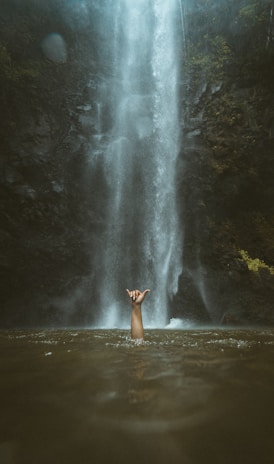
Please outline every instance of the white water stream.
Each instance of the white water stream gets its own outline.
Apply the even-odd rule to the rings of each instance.
[[[103,248],[98,250],[97,263],[100,275],[100,290],[101,300],[100,319],[96,325],[100,327],[123,327],[129,324],[128,304],[125,288],[152,289],[144,304],[143,317],[146,327],[164,327],[168,321],[168,302],[177,289],[178,277],[181,271],[181,239],[178,219],[175,178],[177,157],[180,149],[179,80],[180,55],[184,37],[181,3],[176,0],[114,0],[110,3],[113,15],[113,30],[109,31],[107,46],[110,59],[110,75],[104,85],[103,106],[107,106],[111,123],[108,133],[108,143],[104,153],[104,171],[107,184],[108,198],[107,224],[103,239]]]

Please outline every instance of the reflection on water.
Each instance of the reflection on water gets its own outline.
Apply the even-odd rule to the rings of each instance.
[[[1,367],[0,390],[1,411],[0,418],[0,464],[89,463],[164,462],[193,464],[208,463],[274,463],[273,423],[274,403],[273,395],[274,375],[273,363],[274,347],[274,330],[221,330],[149,331],[145,343],[138,346],[129,337],[126,331],[116,330],[0,331]]]

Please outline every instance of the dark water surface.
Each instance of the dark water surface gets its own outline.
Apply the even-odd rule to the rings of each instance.
[[[222,463],[274,463],[274,330],[156,330],[148,331],[145,344],[138,346],[129,339],[128,332],[120,330],[60,330],[0,331],[0,403],[0,464],[26,463],[30,464],[97,463]]]

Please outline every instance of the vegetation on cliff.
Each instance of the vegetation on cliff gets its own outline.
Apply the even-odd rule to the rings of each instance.
[[[274,189],[273,185],[274,165],[274,77],[273,2],[257,0],[223,2],[211,0],[204,2],[197,0],[190,7],[187,22],[188,28],[187,55],[182,65],[188,81],[188,94],[183,93],[183,105],[188,108],[185,120],[185,141],[191,148],[186,150],[187,159],[185,177],[182,195],[184,199],[192,197],[191,189],[196,189],[196,206],[189,204],[193,211],[187,209],[185,270],[196,278],[198,265],[200,284],[204,289],[204,295],[197,307],[212,319],[219,320],[220,310],[212,310],[212,306],[222,306],[224,323],[274,323],[272,304],[274,289],[273,267],[274,263]],[[200,166],[195,184],[187,185],[187,176],[194,170],[192,163],[197,167],[197,160]],[[182,287],[181,304],[192,297]],[[191,216],[199,214],[199,221]],[[197,231],[193,234],[194,224]]]
[[[1,116],[0,137],[1,162],[0,207],[1,220],[0,233],[0,270],[2,299],[0,321],[2,325],[31,324],[54,324],[70,322],[81,323],[86,317],[79,289],[90,285],[90,241],[95,228],[92,202],[96,203],[96,192],[90,192],[90,186],[83,180],[88,168],[87,149],[89,141],[79,122],[87,95],[89,84],[95,64],[95,54],[90,49],[90,31],[80,17],[73,17],[73,11],[67,11],[69,4],[65,0],[41,2],[30,0],[26,2],[3,0],[0,7],[0,82],[1,86],[0,99]],[[52,37],[59,41],[52,44],[55,50],[52,56],[46,54],[43,48],[44,41]],[[61,51],[61,59],[56,55],[56,45],[60,47],[60,40],[67,52]],[[67,302],[67,319],[63,310]],[[66,11],[67,24],[63,16]]]

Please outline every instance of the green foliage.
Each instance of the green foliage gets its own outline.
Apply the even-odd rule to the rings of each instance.
[[[29,60],[22,65],[21,65],[11,58],[11,56],[7,48],[4,44],[0,42],[0,77],[8,83],[24,83],[26,80],[38,78],[39,74],[39,67],[37,63],[31,60]]]
[[[249,28],[252,26],[258,26],[259,23],[264,23],[267,17],[267,13],[265,8],[262,8],[262,6],[260,2],[256,0],[253,0],[250,4],[250,2],[239,10],[238,18],[241,22],[241,26],[244,27]]]
[[[240,250],[240,254],[243,261],[247,264],[249,271],[258,273],[261,269],[269,270],[267,271],[272,275],[274,275],[274,267],[272,266],[268,266],[264,261],[257,258],[254,259],[249,256],[247,251],[243,250]]]
[[[211,81],[222,80],[231,74],[235,76],[238,71],[240,76],[246,75],[247,81],[251,76],[255,77],[260,71],[262,64],[267,60],[267,69],[272,65],[273,57],[270,49],[274,44],[270,44],[267,56],[266,52],[266,44],[269,31],[270,11],[270,4],[257,0],[244,0],[236,2],[207,1],[207,9],[203,1],[197,0],[197,9],[192,11],[187,19],[188,29],[188,56],[184,62],[185,70],[195,79],[200,79],[201,74]]]
[[[7,50],[7,49],[4,45],[0,43],[0,70],[1,74],[5,76],[8,80],[12,79],[13,74],[12,69],[12,61],[10,55]]]
[[[218,79],[222,77],[224,72],[224,67],[229,61],[232,57],[231,50],[225,38],[220,35],[210,37],[208,33],[203,37],[203,41],[192,45],[189,49],[188,57],[186,62],[188,67],[192,68],[193,71],[199,73],[203,72],[205,74],[209,77],[213,77]],[[206,44],[206,50],[204,50],[204,44]]]
[[[246,5],[242,8],[239,11],[239,17],[244,19],[248,21],[253,20],[255,19],[256,13],[256,3],[258,2],[253,2],[253,3]]]

